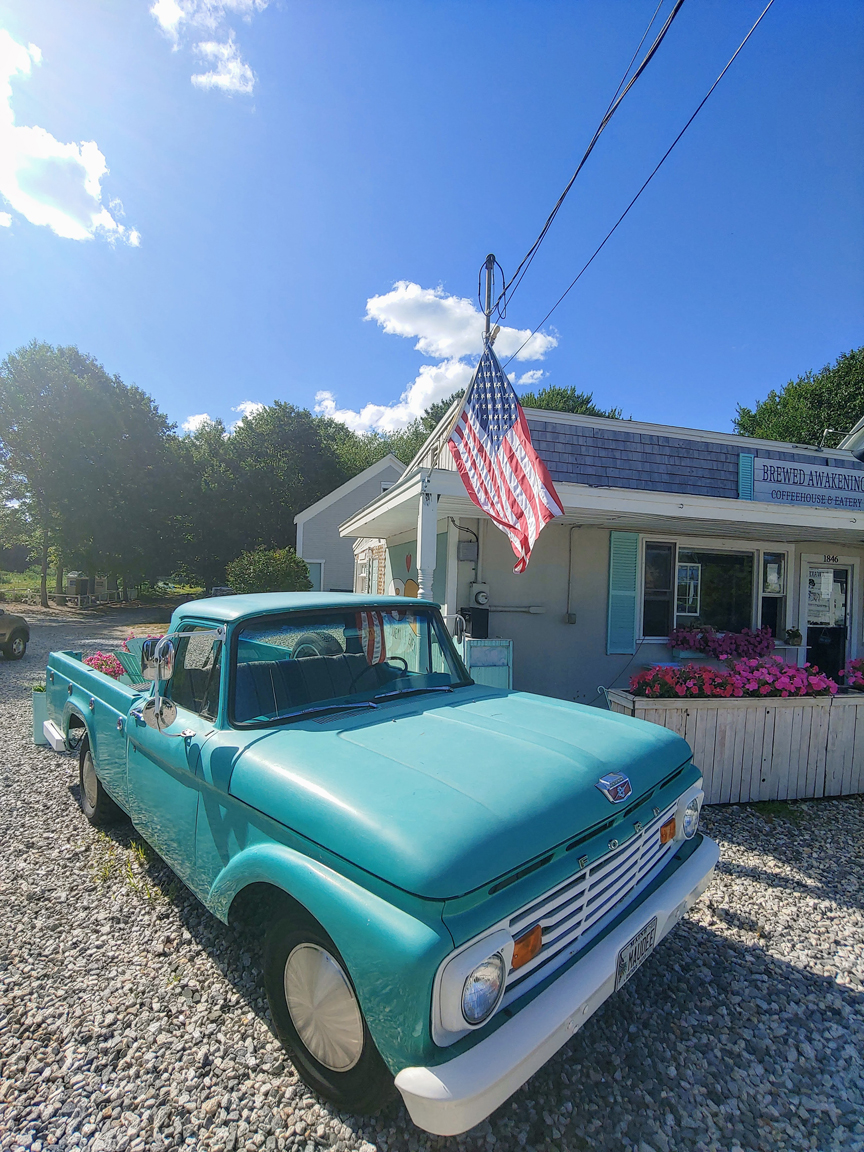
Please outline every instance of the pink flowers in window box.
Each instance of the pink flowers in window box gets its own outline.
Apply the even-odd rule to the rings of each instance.
[[[858,690],[864,690],[864,659],[859,658],[848,661],[846,668],[840,672],[845,678],[848,687]]]
[[[672,630],[668,641],[669,647],[703,653],[718,660],[727,660],[740,657],[755,658],[768,655],[773,651],[775,643],[770,628],[766,626],[756,631],[746,628],[739,633],[727,632],[718,632],[710,626],[698,627],[680,627]]]
[[[642,671],[631,678],[630,691],[635,696],[671,698],[749,698],[835,695],[838,687],[834,681],[808,664],[801,667],[787,664],[778,658],[772,657],[763,661],[755,658],[738,660],[727,668],[717,669],[708,666],[691,664],[681,668],[662,666]]]
[[[98,651],[93,654],[82,659],[84,664],[117,680],[125,674],[125,669],[116,656],[110,653],[106,653]]]

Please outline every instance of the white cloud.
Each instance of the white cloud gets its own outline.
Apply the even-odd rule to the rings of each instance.
[[[264,409],[266,407],[264,403],[247,400],[230,409],[234,412],[242,413],[240,419],[253,416]]]
[[[0,28],[0,194],[12,208],[33,224],[50,227],[59,237],[85,241],[99,234],[113,242],[120,238],[136,247],[140,242],[139,233],[120,224],[102,202],[101,181],[108,172],[105,158],[94,141],[63,144],[43,128],[16,125],[12,105],[12,77],[30,75],[33,63],[39,63],[43,57],[37,46],[21,46],[4,30]]]
[[[533,369],[524,373],[517,379],[514,374],[511,382],[515,385],[521,386],[536,385],[545,377],[546,373],[541,369]]]
[[[333,392],[321,391],[316,394],[315,411],[345,424],[355,432],[391,432],[404,428],[413,420],[422,415],[429,405],[467,387],[473,371],[472,366],[459,360],[448,360],[436,365],[422,365],[417,377],[402,394],[398,402],[390,405],[367,404],[359,411],[338,408]]]
[[[214,66],[210,71],[191,75],[192,83],[201,88],[218,88],[226,92],[252,93],[256,77],[249,65],[243,61],[237,49],[232,31],[226,42],[201,42],[196,45],[196,51]]]
[[[229,431],[233,432],[245,418],[253,416],[265,408],[264,403],[246,400],[231,409],[232,412],[237,412],[241,414],[238,419],[231,424]]]
[[[249,94],[253,91],[256,78],[250,66],[242,57],[236,44],[234,31],[227,21],[234,15],[249,22],[254,14],[261,12],[267,7],[269,0],[155,0],[150,9],[160,28],[171,41],[175,52],[179,47],[182,34],[187,31],[191,34],[206,31],[216,38],[196,42],[195,49],[212,67],[208,71],[192,74],[191,81],[198,87],[206,89],[216,88],[229,93]]]
[[[0,212],[0,226],[5,227],[10,227],[12,223],[12,218],[10,214],[5,212]]]
[[[375,320],[386,333],[417,340],[414,347],[424,355],[437,359],[440,363],[422,365],[416,378],[404,391],[397,402],[390,404],[368,404],[358,411],[338,407],[336,396],[330,391],[317,392],[315,411],[339,421],[357,432],[389,432],[404,428],[433,404],[468,386],[473,370],[473,363],[482,351],[484,316],[470,299],[449,295],[441,288],[429,289],[408,281],[399,281],[389,293],[370,298],[367,302],[366,319]],[[495,343],[496,351],[502,359],[515,355],[517,361],[541,361],[558,343],[557,335],[502,326]],[[518,383],[536,383],[544,374],[539,368],[524,373]]]
[[[442,288],[426,289],[412,282],[399,281],[389,293],[371,298],[367,301],[366,319],[374,319],[387,333],[418,339],[415,348],[426,355],[438,358],[461,358],[468,355],[479,355],[482,350],[484,319],[482,314],[471,300],[446,294]],[[537,332],[532,338],[530,331],[502,326],[495,344],[499,356],[509,357],[519,350],[516,358],[521,361],[543,359],[547,351],[558,345],[557,336]],[[527,339],[526,347],[518,350]]]
[[[193,435],[206,425],[216,423],[206,412],[201,414],[193,415],[181,424],[182,430]]]

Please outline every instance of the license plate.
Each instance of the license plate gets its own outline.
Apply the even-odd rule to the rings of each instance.
[[[619,989],[641,965],[654,948],[656,940],[657,918],[655,917],[646,925],[619,951],[616,968],[615,991]]]

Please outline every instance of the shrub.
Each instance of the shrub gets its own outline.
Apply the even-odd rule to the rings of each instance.
[[[709,697],[746,698],[813,696],[837,693],[837,684],[807,663],[802,667],[787,664],[778,658],[771,658],[765,661],[750,659],[737,661],[727,668],[717,669],[708,666],[689,664],[681,668],[662,666],[643,671],[631,677],[630,690],[636,696],[659,698],[705,698]]]
[[[717,659],[724,660],[740,657],[755,658],[768,655],[773,651],[775,643],[770,628],[766,626],[756,631],[746,628],[739,633],[727,632],[718,632],[709,626],[695,628],[683,627],[673,629],[669,638],[669,646],[678,649],[700,652]]]
[[[105,674],[113,678],[118,679],[125,674],[125,669],[118,659],[112,654],[98,651],[93,654],[84,658],[83,663],[88,666]]]
[[[306,563],[297,556],[293,548],[269,550],[262,546],[253,551],[245,552],[226,566],[226,577],[231,588],[238,593],[255,593],[289,591],[309,591],[312,587]]]

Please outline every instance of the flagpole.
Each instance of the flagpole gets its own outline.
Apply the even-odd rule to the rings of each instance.
[[[494,281],[495,255],[490,253],[486,258],[484,266],[486,274],[485,307],[484,351],[490,341],[492,298]],[[430,469],[435,467],[442,447],[449,440],[466,404],[476,379],[477,371],[476,369],[446,432],[440,439],[434,449]]]

